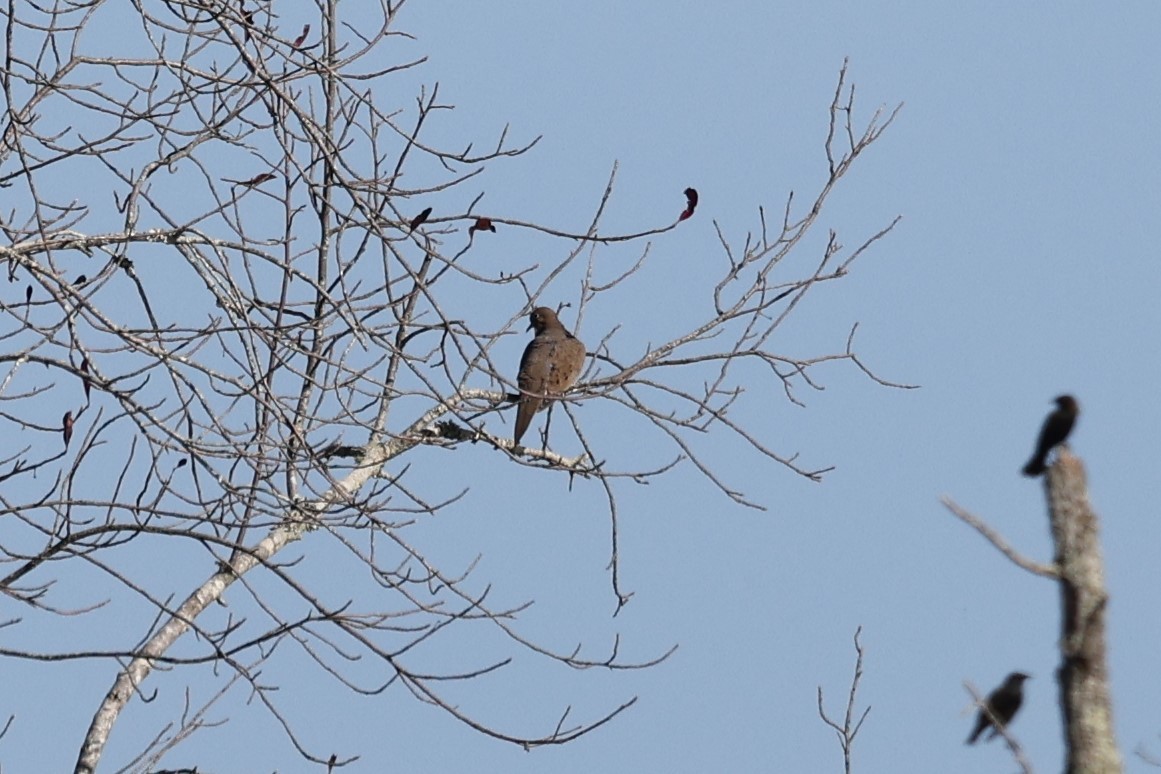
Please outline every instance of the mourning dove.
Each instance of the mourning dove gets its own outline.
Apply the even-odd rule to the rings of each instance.
[[[1052,448],[1066,440],[1072,429],[1079,412],[1078,402],[1071,395],[1061,395],[1054,399],[1057,407],[1045,420],[1039,435],[1036,449],[1023,470],[1024,475],[1035,478],[1046,470],[1046,459]]]
[[[980,709],[975,727],[966,744],[974,744],[982,732],[991,726],[992,730],[987,739],[994,738],[998,733],[996,722],[1005,727],[1010,723],[1023,701],[1023,683],[1030,676],[1021,672],[1010,673],[1004,683],[986,698],[986,710]]]
[[[535,336],[525,349],[521,360],[517,381],[520,393],[514,436],[514,445],[519,444],[535,413],[546,408],[552,398],[559,396],[574,384],[582,369],[586,353],[585,345],[563,327],[554,311],[546,307],[538,307],[530,313],[529,330],[535,330]]]

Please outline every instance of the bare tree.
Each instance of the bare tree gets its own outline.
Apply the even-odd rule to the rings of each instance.
[[[946,498],[943,503],[957,517],[978,531],[1009,559],[1027,572],[1057,581],[1061,597],[1060,665],[1057,670],[1066,752],[1067,774],[1112,774],[1123,769],[1113,727],[1105,632],[1108,594],[1104,584],[1103,564],[1098,537],[1100,523],[1088,500],[1087,486],[1082,462],[1065,447],[1061,447],[1056,462],[1048,468],[1045,483],[1050,524],[1056,553],[1052,564],[1042,564],[1021,555],[983,521]],[[1023,772],[1032,770],[1017,744],[1001,724],[1000,728]]]
[[[584,328],[587,366],[576,388],[552,405],[538,441],[521,450],[509,441],[515,364],[493,358],[497,343],[523,328],[530,308],[567,302],[570,329],[672,245],[667,236],[694,214],[695,192],[680,217],[621,235],[601,228],[616,179],[616,164],[584,230],[572,231],[489,210],[477,177],[485,168],[502,185],[505,159],[529,152],[537,140],[512,141],[506,128],[481,151],[473,141],[450,151],[429,137],[448,114],[437,84],[422,89],[410,107],[393,102],[400,81],[423,61],[392,61],[399,3],[318,3],[308,20],[279,19],[269,3],[192,0],[133,5],[63,1],[10,5],[3,11],[8,47],[0,76],[7,106],[2,149],[8,291],[3,293],[2,420],[9,438],[2,465],[0,548],[8,565],[0,587],[24,612],[8,622],[41,647],[0,649],[6,660],[82,661],[112,678],[106,695],[65,697],[95,703],[93,722],[78,745],[77,772],[95,771],[125,704],[156,695],[147,679],[159,667],[179,675],[214,666],[215,693],[188,704],[125,768],[147,771],[206,723],[204,709],[228,691],[245,690],[276,719],[305,760],[332,767],[347,759],[309,745],[286,716],[272,669],[289,649],[353,692],[372,695],[394,685],[486,735],[527,747],[568,742],[608,721],[635,701],[612,702],[605,712],[575,722],[566,710],[533,736],[506,732],[504,718],[473,716],[445,696],[447,686],[494,672],[511,659],[433,673],[413,665],[438,634],[489,626],[510,648],[566,667],[616,669],[648,667],[668,654],[626,663],[615,644],[601,656],[556,650],[521,633],[521,605],[494,604],[474,564],[447,566],[421,537],[424,524],[449,509],[471,507],[471,469],[457,465],[454,491],[430,489],[412,469],[460,447],[601,489],[606,501],[614,610],[627,603],[616,545],[620,489],[690,465],[734,503],[758,508],[696,443],[707,432],[733,435],[751,454],[816,481],[830,468],[808,465],[735,419],[736,405],[777,392],[797,403],[819,365],[845,361],[884,385],[855,355],[854,332],[835,351],[803,359],[774,351],[778,331],[807,294],[842,277],[895,223],[846,247],[832,230],[806,271],[783,262],[819,224],[824,203],[854,162],[889,126],[899,108],[857,122],[844,64],[830,105],[823,177],[805,202],[791,194],[772,223],[760,208],[758,232],[739,243],[719,230],[723,260],[702,309],[689,309],[667,340],[650,344],[617,327]],[[673,450],[661,463],[619,449],[616,465],[585,428],[602,411],[616,409],[638,436],[650,434]],[[471,258],[483,240],[518,238],[549,260],[483,268]],[[325,555],[327,574],[346,578],[338,599],[308,560]],[[118,24],[117,51],[102,45],[101,29]],[[117,621],[115,641],[94,635]]]

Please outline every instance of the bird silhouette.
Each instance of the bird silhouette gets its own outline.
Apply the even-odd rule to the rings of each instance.
[[[1070,434],[1079,413],[1079,405],[1072,395],[1062,395],[1055,398],[1056,408],[1046,418],[1040,432],[1034,453],[1022,471],[1025,476],[1033,477],[1041,475],[1046,469],[1046,459],[1052,448],[1064,442]]]
[[[974,744],[983,731],[991,726],[991,732],[986,739],[993,739],[999,732],[995,725],[993,718],[1004,728],[1010,723],[1023,702],[1023,684],[1030,676],[1021,672],[1013,672],[1007,676],[1003,684],[989,694],[985,703],[987,709],[981,708],[973,731],[966,741],[966,744]]]
[[[84,392],[85,392],[86,402],[90,401],[91,393],[90,366],[88,358],[84,357],[81,362],[80,369],[82,376]]]
[[[535,413],[547,407],[553,397],[558,397],[574,384],[582,369],[586,352],[584,344],[565,329],[552,309],[539,306],[529,314],[529,329],[535,331],[535,335],[526,347],[521,360],[517,380],[520,393],[514,432],[514,445],[519,444]]]

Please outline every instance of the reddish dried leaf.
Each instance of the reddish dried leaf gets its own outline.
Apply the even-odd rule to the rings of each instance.
[[[496,228],[490,219],[485,217],[478,217],[469,229],[469,235],[473,235],[477,231],[487,230],[495,234]]]
[[[684,192],[687,200],[687,204],[685,210],[679,215],[679,221],[687,219],[693,215],[698,203],[699,196],[697,190],[691,187],[687,187]]]
[[[409,224],[409,231],[413,231],[425,222],[432,212],[433,208],[428,207],[416,216]]]

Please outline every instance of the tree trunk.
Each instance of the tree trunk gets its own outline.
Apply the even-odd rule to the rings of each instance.
[[[1065,774],[1109,774],[1122,771],[1122,764],[1114,737],[1105,632],[1108,595],[1104,584],[1103,567],[1098,536],[1098,520],[1089,503],[1083,464],[1066,449],[1061,447],[1058,461],[1047,471],[1046,484],[1062,601],[1061,662],[1058,673],[1067,751]]]

